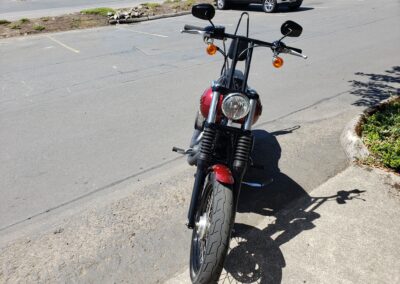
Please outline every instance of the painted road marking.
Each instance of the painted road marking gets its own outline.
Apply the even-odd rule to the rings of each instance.
[[[54,42],[67,49],[75,53],[80,53],[80,51],[69,46],[56,39],[49,35],[47,35],[45,36]]]
[[[125,30],[135,33],[143,34],[153,36],[165,38],[168,38],[168,36],[164,35],[150,33],[141,31],[133,30],[128,28],[118,27],[119,30]]]

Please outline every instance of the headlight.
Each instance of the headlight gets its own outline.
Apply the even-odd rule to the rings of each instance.
[[[228,119],[233,120],[238,120],[246,116],[249,112],[249,104],[250,106],[249,99],[245,95],[238,93],[234,93],[227,95],[224,99],[222,105],[222,111],[223,113]]]

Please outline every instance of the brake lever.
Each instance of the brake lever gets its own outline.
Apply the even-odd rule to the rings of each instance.
[[[181,33],[195,34],[199,34],[204,36],[206,33],[205,31],[191,30],[181,30]]]
[[[308,56],[297,52],[287,48],[285,48],[284,53],[287,53],[298,57],[302,57],[303,59],[307,59],[308,57]]]

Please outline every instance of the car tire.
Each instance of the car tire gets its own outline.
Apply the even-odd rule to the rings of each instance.
[[[292,11],[297,10],[302,4],[303,0],[297,0],[297,1],[288,5],[288,9]]]
[[[263,7],[262,5],[264,12],[268,13],[272,13],[276,11],[278,4],[277,5],[277,0],[263,0]]]
[[[228,8],[227,0],[216,0],[216,3],[217,9],[222,10],[224,10]]]

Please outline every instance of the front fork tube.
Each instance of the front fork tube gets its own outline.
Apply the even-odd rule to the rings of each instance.
[[[203,136],[200,147],[200,153],[197,162],[197,169],[192,194],[191,201],[188,214],[188,222],[187,226],[190,228],[194,228],[198,202],[201,195],[203,191],[204,185],[205,180],[208,172],[208,169],[211,163],[214,144],[215,139],[216,135],[216,130],[211,128],[206,125],[203,132]]]
[[[192,193],[191,200],[188,213],[188,220],[187,227],[191,229],[193,229],[195,224],[195,220],[198,202],[199,198],[201,195],[207,173],[207,168],[204,162],[205,161],[202,161],[198,160],[197,169],[195,176],[195,180]]]
[[[247,133],[238,138],[237,146],[236,147],[232,170],[235,182],[234,186],[235,208],[234,214],[237,210],[242,181],[245,174],[248,166],[249,158],[252,148],[253,144],[253,137],[251,133]]]
[[[247,169],[250,154],[252,150],[253,146],[253,137],[251,133],[251,130],[256,109],[257,101],[256,99],[250,99],[250,110],[244,125],[244,135],[240,136],[237,141],[236,146],[234,159],[233,164],[233,172],[235,183],[234,193],[235,201],[235,209],[234,216],[237,210],[240,193],[242,180]]]
[[[188,228],[193,229],[195,225],[195,221],[198,203],[203,190],[205,181],[212,158],[213,145],[214,143],[216,132],[214,129],[209,128],[207,124],[215,123],[218,102],[220,94],[217,92],[213,92],[213,96],[206,125],[204,130],[200,148],[200,154],[197,163],[197,168],[188,215]],[[245,134],[238,138],[233,165],[233,172],[235,183],[234,187],[235,205],[235,213],[238,203],[242,180],[246,170],[251,150],[252,150],[253,138],[250,132],[256,108],[256,100],[252,99],[250,101],[250,111],[244,126]]]
[[[217,107],[220,95],[220,92],[213,91],[212,101],[210,106],[209,113],[207,119],[207,123],[204,129],[203,134],[202,140],[200,146],[200,153],[197,162],[197,169],[192,194],[191,201],[188,213],[188,222],[187,224],[188,228],[192,229],[194,228],[198,202],[203,190],[206,177],[212,156],[213,146],[215,138],[216,131],[208,127],[208,123],[209,124],[215,123],[217,112]],[[213,85],[215,84],[213,81]]]

